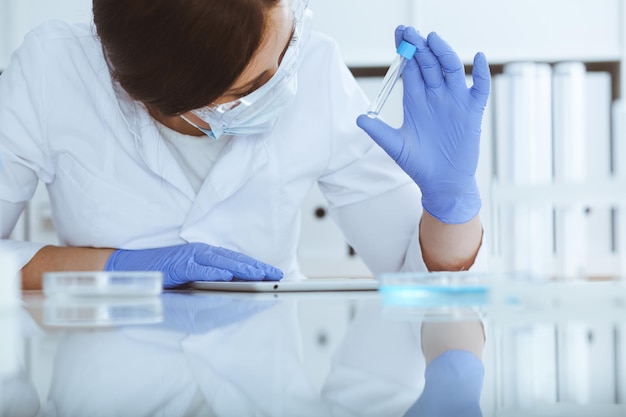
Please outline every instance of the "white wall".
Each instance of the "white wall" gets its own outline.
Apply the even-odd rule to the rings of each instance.
[[[365,66],[388,65],[393,56],[394,50],[394,30],[400,24],[408,25],[412,23],[416,0],[310,0],[310,7],[314,13],[314,28],[335,38],[339,44],[344,58],[349,65],[356,66]]]
[[[622,0],[471,0],[449,0],[445,1],[419,0],[415,23],[424,32],[436,30],[451,43],[468,63],[477,49],[483,50],[492,62],[504,62],[523,59],[552,61],[573,60],[597,61],[618,60],[621,54],[620,46],[621,26],[620,10],[622,6]]]
[[[311,0],[311,7],[315,12],[317,29],[329,33],[338,40],[345,59],[351,65],[384,65],[388,62],[389,50],[393,50],[393,31],[398,24],[414,25],[423,34],[435,30],[452,45],[466,63],[470,63],[477,50],[484,51],[491,63],[501,63],[520,60],[560,61],[565,60],[607,61],[620,60],[622,55],[622,42],[623,0],[443,0]]]
[[[0,0],[0,68],[4,68],[8,63],[12,52],[20,45],[25,34],[39,24],[49,19],[61,19],[71,21],[89,21],[91,17],[91,0]]]

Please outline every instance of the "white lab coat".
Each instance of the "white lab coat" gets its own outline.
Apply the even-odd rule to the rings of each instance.
[[[53,221],[61,242],[69,246],[104,247],[135,249],[159,247],[191,242],[203,242],[239,251],[283,269],[287,280],[300,278],[297,262],[300,204],[316,181],[328,201],[331,213],[348,240],[373,272],[399,270],[425,270],[419,245],[418,225],[421,212],[419,188],[355,123],[356,117],[367,108],[367,100],[344,64],[334,42],[318,33],[310,37],[299,72],[297,97],[281,117],[273,133],[263,136],[235,137],[223,151],[197,195],[161,137],[157,127],[145,108],[112,82],[94,29],[88,25],[72,25],[57,21],[45,24],[29,34],[0,79],[0,154],[4,161],[0,176],[1,249],[16,253],[20,269],[43,245],[7,240],[22,210],[32,196],[39,180],[46,184],[51,200]]]

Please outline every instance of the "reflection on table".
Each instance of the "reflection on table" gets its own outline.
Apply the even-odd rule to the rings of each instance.
[[[24,309],[0,313],[0,330],[6,342],[0,348],[0,416],[108,416],[113,415],[214,416],[439,416],[626,415],[623,392],[625,377],[622,335],[626,325],[625,305],[607,306],[589,315],[566,314],[572,307],[564,297],[534,297],[534,305],[523,298],[512,304],[444,305],[394,304],[377,292],[343,293],[248,294],[172,291],[153,298],[73,299],[46,298],[40,293],[24,293]]]

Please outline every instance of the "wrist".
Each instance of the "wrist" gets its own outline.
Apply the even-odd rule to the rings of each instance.
[[[109,255],[104,265],[104,271],[115,271],[117,270],[116,266],[116,262],[117,256],[123,251],[121,250],[113,250]]]
[[[460,182],[440,182],[431,184],[427,187],[420,187],[422,194],[422,205],[425,211],[443,223],[450,224],[462,224],[467,222],[474,218],[479,212],[482,204],[477,184],[474,176],[470,176],[466,181]]]

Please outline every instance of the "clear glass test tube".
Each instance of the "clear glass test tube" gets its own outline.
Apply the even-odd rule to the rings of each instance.
[[[416,46],[415,46],[408,42],[403,40],[397,48],[397,55],[389,68],[384,78],[382,86],[377,96],[368,109],[367,116],[374,118],[378,117],[378,116],[400,76],[408,60],[412,59],[416,51]]]

